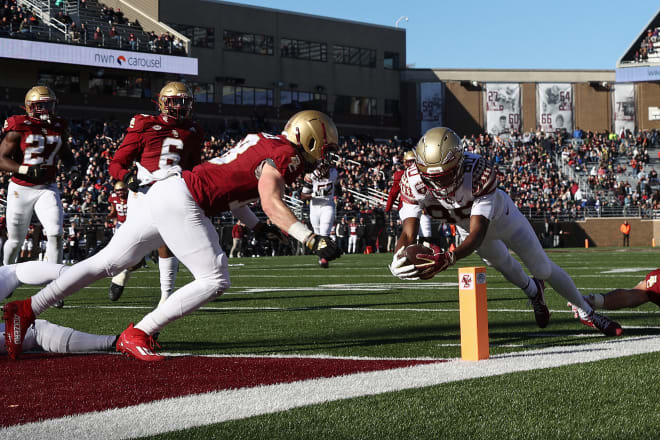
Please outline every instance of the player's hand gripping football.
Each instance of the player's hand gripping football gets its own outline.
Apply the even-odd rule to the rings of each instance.
[[[445,270],[456,262],[455,261],[454,252],[445,251],[436,245],[430,246],[434,253],[432,255],[418,254],[417,258],[425,262],[415,264],[415,267],[418,271],[419,276],[425,279],[431,278],[436,274]]]
[[[342,253],[341,249],[336,244],[333,240],[326,236],[321,236],[313,234],[306,240],[305,244],[313,253],[320,257],[330,261],[340,257]]]
[[[261,241],[265,240],[272,241],[277,241],[283,244],[287,244],[288,240],[287,236],[275,225],[269,225],[266,223],[260,221],[255,225],[254,229],[255,237]]]
[[[409,263],[405,251],[405,247],[403,247],[398,251],[394,253],[392,263],[388,266],[392,274],[398,278],[404,280],[418,280],[418,269],[414,265]]]

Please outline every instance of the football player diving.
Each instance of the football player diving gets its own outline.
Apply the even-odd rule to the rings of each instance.
[[[580,293],[568,274],[548,258],[541,246],[532,227],[507,194],[497,187],[496,170],[480,155],[464,152],[458,136],[449,128],[439,127],[431,129],[424,134],[415,148],[415,164],[407,168],[401,180],[402,205],[400,210],[403,226],[390,268],[393,275],[406,280],[418,279],[420,274],[427,278],[442,271],[475,252],[489,265],[498,270],[508,281],[522,289],[529,298],[533,307],[537,325],[542,328],[548,325],[550,314],[544,299],[544,281],[548,282],[557,292],[579,308],[581,322],[597,329],[609,336],[622,335],[620,324],[596,312]],[[433,245],[434,255],[425,257],[428,262],[410,265],[403,251],[406,246],[414,242],[419,228],[419,218],[424,210],[435,218],[455,224],[463,241],[452,253]],[[530,278],[510,254],[509,249],[514,250],[535,278]]]

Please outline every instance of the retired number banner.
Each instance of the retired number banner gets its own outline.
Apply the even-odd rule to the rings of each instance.
[[[428,130],[434,127],[438,127],[443,125],[444,95],[444,83],[438,82],[434,82],[432,83],[421,83],[420,88],[420,101],[422,117],[421,120],[421,133],[422,135]]]
[[[543,132],[552,132],[564,130],[572,134],[573,129],[573,100],[572,87],[570,83],[541,83],[537,85],[537,122]]]
[[[630,83],[626,84],[614,84],[614,93],[612,94],[614,102],[613,107],[614,132],[619,136],[623,130],[629,130],[634,133],[635,127],[635,97],[634,84]]]
[[[516,83],[487,83],[485,96],[486,102],[486,124],[487,132],[496,135],[508,134],[514,131],[520,132],[521,124],[521,116],[520,85]]]

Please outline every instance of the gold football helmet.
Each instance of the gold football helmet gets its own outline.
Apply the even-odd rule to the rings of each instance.
[[[191,90],[185,83],[174,81],[166,84],[161,90],[158,97],[158,107],[161,114],[172,117],[178,120],[188,119],[192,113],[192,107],[194,98]]]
[[[55,94],[48,86],[35,86],[28,90],[25,96],[25,109],[28,116],[33,118],[37,118],[48,122],[56,113],[56,109],[57,99]]]
[[[414,151],[410,150],[404,153],[403,158],[403,162],[405,167],[409,167],[416,160]]]
[[[303,148],[304,152],[304,157],[307,162],[313,163],[324,158],[327,150],[337,148],[338,144],[338,132],[335,124],[330,117],[320,111],[312,110],[304,110],[293,115],[286,124],[282,133],[290,142]]]
[[[460,139],[454,131],[445,127],[437,127],[427,131],[418,142],[415,151],[416,161],[422,180],[431,191],[436,195],[443,197],[451,195],[460,185],[463,179],[463,163],[464,157]]]
[[[115,183],[114,187],[114,191],[121,196],[126,197],[128,193],[128,189],[126,184],[122,181],[119,181]]]

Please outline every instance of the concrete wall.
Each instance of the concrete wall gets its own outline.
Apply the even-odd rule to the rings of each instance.
[[[565,222],[561,223],[564,234],[562,237],[562,245],[565,247],[584,247],[585,239],[589,239],[589,247],[620,247],[622,244],[622,235],[619,229],[624,220],[627,220],[631,226],[630,241],[630,246],[641,247],[651,247],[652,240],[655,236],[658,246],[660,246],[660,220],[648,220],[636,218],[591,218],[584,221],[574,222]],[[543,223],[534,223],[533,226],[538,233],[542,232]]]

